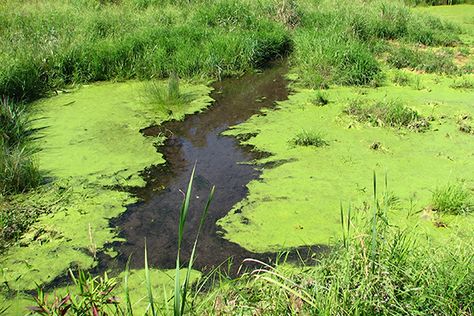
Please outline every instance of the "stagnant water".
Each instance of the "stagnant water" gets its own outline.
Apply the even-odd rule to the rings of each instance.
[[[239,78],[226,79],[213,84],[212,97],[215,101],[209,109],[201,113],[187,116],[184,121],[172,121],[160,126],[152,126],[141,131],[146,136],[151,137],[163,132],[169,137],[160,149],[166,160],[166,165],[151,168],[144,173],[147,183],[146,187],[136,192],[141,202],[131,205],[122,216],[114,220],[112,224],[119,227],[121,235],[127,242],[114,244],[114,248],[119,252],[118,262],[124,263],[131,254],[131,268],[142,268],[144,264],[144,243],[146,238],[148,257],[151,266],[161,268],[174,268],[176,259],[179,211],[193,166],[197,161],[197,166],[191,202],[191,208],[185,228],[185,238],[183,246],[183,262],[188,259],[196,235],[200,217],[212,185],[216,185],[216,190],[205,225],[199,239],[196,261],[194,267],[202,271],[206,271],[230,259],[233,263],[230,273],[235,271],[244,258],[254,258],[270,262],[277,255],[272,253],[260,254],[253,253],[221,237],[221,230],[215,222],[226,215],[236,203],[244,199],[248,192],[246,186],[250,181],[259,177],[262,168],[247,162],[253,162],[263,155],[249,147],[241,146],[236,138],[220,135],[230,127],[243,122],[266,107],[272,107],[276,101],[288,99],[287,81],[283,78],[287,68],[284,62],[280,62],[258,73],[247,74]]]

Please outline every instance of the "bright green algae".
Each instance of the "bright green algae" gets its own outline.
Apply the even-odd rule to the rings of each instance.
[[[40,112],[38,116],[38,127],[47,127],[38,133],[41,138],[38,145],[43,149],[39,155],[39,162],[42,169],[48,171],[55,177],[86,177],[90,182],[106,185],[143,185],[143,180],[137,173],[150,165],[164,163],[163,159],[153,146],[154,139],[142,137],[137,131],[154,123],[159,123],[168,118],[154,109],[152,105],[145,102],[145,84],[140,82],[126,82],[128,83],[102,84],[85,87],[74,93],[63,95],[43,101],[36,105]],[[208,86],[183,86],[182,93],[191,94],[198,97],[185,108],[174,114],[173,118],[180,119],[184,114],[199,111],[210,102]]]
[[[310,90],[300,90],[290,97],[288,101],[280,102],[277,110],[266,110],[264,116],[258,115],[227,133],[234,135],[259,133],[245,142],[273,155],[261,162],[284,162],[276,167],[264,170],[260,179],[249,184],[249,195],[219,222],[225,231],[225,238],[238,243],[249,250],[261,252],[310,244],[328,244],[332,238],[340,234],[340,202],[347,208],[350,203],[354,206],[361,206],[363,202],[372,200],[372,174],[375,170],[379,178],[379,189],[383,189],[383,177],[387,174],[389,190],[401,199],[400,210],[391,210],[391,222],[403,227],[417,224],[418,230],[432,236],[447,237],[452,232],[472,239],[474,216],[441,216],[448,228],[436,229],[431,220],[434,215],[417,213],[429,204],[432,190],[449,182],[464,181],[469,188],[474,188],[474,136],[459,131],[456,121],[460,114],[474,115],[472,91],[459,91],[449,87],[455,79],[424,75],[420,75],[424,89],[419,90],[409,87],[388,86],[376,89],[335,88],[325,92],[331,102],[322,108],[311,103],[317,92]],[[372,127],[359,123],[342,113],[344,106],[353,98],[372,100],[397,100],[427,116],[433,115],[435,119],[429,131],[423,133],[387,128]],[[320,131],[330,145],[320,148],[294,146],[288,141],[302,130]],[[375,142],[381,142],[382,148],[378,150],[369,148]]]
[[[41,150],[38,154],[39,166],[53,179],[54,183],[67,192],[60,210],[41,217],[19,244],[1,258],[2,273],[1,282],[12,291],[33,290],[36,284],[45,284],[62,274],[71,266],[87,269],[95,265],[94,252],[103,250],[104,245],[117,239],[116,233],[109,225],[109,220],[125,211],[127,205],[136,201],[129,193],[115,190],[110,186],[139,186],[145,183],[138,173],[151,165],[163,163],[164,159],[154,146],[154,142],[161,142],[164,138],[147,138],[140,134],[139,130],[152,124],[158,124],[167,119],[180,119],[189,114],[202,110],[210,104],[210,88],[203,85],[185,85],[181,87],[182,92],[193,96],[193,101],[167,117],[145,101],[144,94],[145,84],[139,82],[105,83],[83,87],[72,93],[66,93],[41,101],[33,106],[37,110],[35,127],[40,129],[36,143]],[[40,198],[31,192],[30,199]]]

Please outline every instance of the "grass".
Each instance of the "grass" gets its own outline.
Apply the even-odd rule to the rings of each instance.
[[[27,146],[19,145],[12,147],[7,147],[0,142],[0,194],[8,195],[9,194],[22,193],[38,186],[42,180],[42,176],[32,156],[32,151]]]
[[[158,302],[154,300],[148,264],[145,260],[146,285],[149,303],[148,316],[171,312],[175,315],[207,315],[211,314],[240,315],[244,314],[273,315],[298,314],[323,315],[385,315],[389,314],[426,315],[470,315],[473,311],[474,261],[472,244],[451,245],[450,251],[445,251],[445,246],[433,248],[415,237],[416,230],[401,229],[388,221],[388,212],[398,205],[397,200],[389,190],[386,178],[384,189],[380,192],[374,175],[373,202],[345,209],[340,205],[341,236],[332,246],[332,252],[314,257],[316,265],[291,265],[281,260],[275,267],[249,258],[242,263],[259,264],[260,268],[248,270],[235,279],[207,276],[194,288],[195,294],[190,296],[188,290],[189,273],[192,265],[199,233],[196,237],[191,257],[185,275],[181,276],[180,246],[184,233],[184,226],[188,214],[193,178],[191,177],[180,212],[178,249],[175,279],[175,292],[171,301],[173,305],[172,310],[166,309],[170,301]],[[70,294],[48,301],[39,289],[35,310],[44,315],[53,312],[76,315],[75,310],[79,310],[83,313],[109,311],[116,315],[133,315],[133,307],[127,292],[127,273],[125,279],[125,302],[114,296],[113,291],[117,283],[116,279],[106,277],[94,277],[84,272],[73,278],[78,294]],[[200,231],[213,195],[212,190],[200,222]],[[204,283],[217,281],[212,287]]]
[[[8,98],[3,98],[0,102],[0,194],[4,195],[24,192],[39,185],[41,181],[41,176],[33,157],[34,151],[27,143],[31,136],[32,132],[26,108],[23,104],[14,102]]]
[[[411,85],[413,80],[412,79],[411,75],[406,72],[402,71],[395,71],[392,79],[393,83],[394,83],[399,86],[409,86]]]
[[[432,208],[433,210],[441,213],[456,214],[456,215],[469,213],[474,212],[474,200],[473,193],[460,184],[449,184],[438,188],[433,192],[432,199]]]
[[[163,85],[156,81],[151,81],[146,83],[145,90],[145,97],[147,101],[151,104],[159,111],[171,115],[174,108],[183,106],[190,102],[191,100],[190,96],[181,92],[180,88],[179,79],[176,74],[172,74],[168,80],[167,86],[163,86]]]
[[[302,130],[302,131],[295,135],[295,137],[290,140],[290,143],[297,146],[308,146],[321,147],[329,145],[329,144],[325,139],[324,141],[323,135],[319,132]]]
[[[387,63],[392,66],[399,69],[406,68],[429,73],[454,74],[462,73],[464,71],[457,67],[450,56],[446,56],[442,51],[438,52],[434,52],[429,50],[424,51],[404,45],[399,47],[393,47],[390,51],[387,59]]]
[[[463,89],[467,90],[470,89],[474,89],[474,80],[467,78],[462,78],[458,80],[454,80],[454,81],[450,87],[456,89]]]
[[[173,73],[182,78],[219,78],[240,73],[266,64],[269,60],[292,53],[291,62],[300,76],[302,85],[317,87],[332,84],[355,85],[377,84],[380,80],[381,70],[376,56],[387,40],[398,40],[410,43],[429,45],[452,45],[458,42],[457,28],[436,18],[414,13],[401,1],[374,0],[369,4],[363,1],[339,1],[337,6],[330,0],[317,1],[297,0],[286,1],[264,0],[258,2],[246,0],[202,0],[190,2],[177,1],[125,0],[113,4],[91,0],[63,2],[55,0],[47,0],[38,5],[17,0],[8,0],[0,5],[0,17],[4,26],[0,32],[0,40],[5,44],[0,55],[0,95],[19,100],[33,100],[72,84],[109,80],[167,78]]]
[[[353,117],[360,122],[366,122],[374,126],[385,127],[404,128],[415,131],[421,132],[429,128],[429,122],[425,119],[416,111],[410,108],[406,107],[398,101],[389,100],[383,101],[377,101],[370,104],[359,100],[352,100],[343,111],[344,113]]]
[[[329,101],[327,97],[323,92],[319,91],[318,91],[315,96],[311,101],[311,103],[317,106],[326,106],[329,102]]]
[[[297,267],[285,264],[274,267],[261,263],[261,268],[245,274],[240,279],[225,282],[209,293],[202,294],[204,303],[197,305],[197,314],[217,313],[233,315],[246,314],[281,315],[285,314],[320,315],[470,315],[472,311],[474,276],[472,250],[472,244],[453,246],[451,251],[444,251],[445,247],[432,249],[424,243],[415,241],[415,231],[403,230],[388,222],[387,215],[389,208],[382,200],[389,200],[386,189],[380,194],[374,184],[374,202],[347,212],[341,206],[341,238],[333,245],[333,251],[327,255],[317,258],[314,266],[301,266]]]
[[[31,100],[71,84],[108,80],[167,78],[173,73],[183,78],[203,77],[218,78],[243,72],[287,53],[290,46],[289,31],[261,6],[248,1],[227,0],[186,2],[125,0],[118,4],[101,4],[96,1],[64,2],[49,0],[37,6],[19,1],[12,0],[1,4],[1,18],[5,26],[0,33],[0,39],[7,44],[0,57],[3,66],[0,75],[0,94],[17,99]]]

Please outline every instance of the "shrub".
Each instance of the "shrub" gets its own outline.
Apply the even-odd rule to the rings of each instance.
[[[443,213],[456,214],[462,214],[469,213],[474,211],[474,202],[472,192],[468,191],[465,187],[459,184],[449,184],[443,187],[439,187],[433,192],[432,199],[432,206],[433,210]]]

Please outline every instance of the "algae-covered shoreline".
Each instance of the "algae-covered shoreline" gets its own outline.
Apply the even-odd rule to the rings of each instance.
[[[152,207],[161,201],[145,205],[135,193],[142,190],[148,199],[160,198],[158,192],[184,189],[187,177],[173,190],[162,186],[153,170],[166,163],[163,155],[166,138],[171,139],[169,150],[177,161],[188,161],[179,152],[191,153],[221,145],[214,138],[226,138],[230,149],[238,141],[247,148],[241,158],[236,151],[215,151],[233,156],[215,170],[227,170],[245,160],[251,182],[232,187],[235,179],[224,179],[222,199],[246,194],[246,198],[220,211],[201,238],[220,240],[217,244],[204,240],[213,249],[198,252],[198,265],[207,269],[216,267],[208,257],[217,252],[216,258],[235,250],[242,254],[261,255],[314,245],[330,246],[334,253],[311,259],[318,265],[298,267],[283,263],[230,280],[231,267],[216,279],[193,270],[191,279],[198,282],[188,313],[226,314],[336,313],[387,313],[470,313],[474,304],[468,289],[474,285],[471,250],[474,243],[474,185],[473,30],[474,6],[462,5],[410,9],[403,4],[375,1],[365,17],[348,15],[343,9],[333,10],[329,2],[251,2],[223,0],[207,7],[201,2],[186,7],[166,2],[166,19],[158,21],[159,33],[147,33],[145,26],[159,10],[153,3],[132,9],[143,13],[135,18],[122,14],[132,3],[86,6],[97,10],[85,19],[97,27],[104,39],[86,38],[93,50],[103,44],[115,52],[107,58],[99,52],[93,63],[70,43],[51,40],[53,58],[31,63],[45,73],[26,80],[25,73],[15,74],[22,61],[9,58],[23,44],[14,44],[0,59],[11,63],[0,71],[2,106],[37,98],[55,90],[57,95],[26,104],[33,134],[28,135],[27,147],[44,180],[41,186],[0,197],[0,205],[36,213],[7,245],[0,258],[2,288],[0,296],[9,306],[7,314],[23,314],[37,286],[47,288],[51,296],[77,291],[54,281],[65,279],[68,271],[94,270],[102,257],[113,263],[121,242],[130,254],[146,234],[176,233],[177,227],[160,229]],[[228,120],[217,127],[218,133],[199,138],[185,138],[181,136],[198,132],[191,122],[175,135],[161,128],[165,122],[208,113],[212,88],[201,83],[261,67],[269,61],[289,54],[290,96],[270,109],[256,110],[279,99],[280,87],[271,96],[261,93],[257,74],[243,77],[244,83],[228,94],[244,109],[248,103],[252,117],[228,129]],[[159,255],[170,249],[150,242],[153,289],[166,314],[175,276],[152,261],[174,263],[174,254]],[[136,314],[150,308],[144,270],[132,269],[131,274],[111,272],[118,279],[117,295],[130,290]],[[143,42],[127,44],[114,22],[108,26],[95,25],[96,13],[109,10],[120,17]],[[128,209],[135,220],[128,228],[129,244],[111,223]],[[211,184],[205,175],[197,173],[195,199],[201,199]],[[166,24],[170,34],[191,35],[182,43],[160,33]],[[9,17],[8,26],[20,35],[24,26]],[[68,91],[69,84],[105,80],[118,81],[86,84]],[[199,218],[195,214],[188,224],[194,238]],[[75,12],[78,4],[66,3],[60,12]],[[168,49],[168,55],[149,45],[155,40]],[[162,202],[168,208],[180,205],[175,197]],[[24,143],[3,145],[5,150],[21,149]],[[37,6],[39,12],[49,17],[49,6]],[[346,8],[364,8],[366,2],[354,2]],[[0,30],[0,36],[11,39],[12,33]],[[130,277],[130,289],[125,290],[123,280]],[[147,94],[154,89],[158,95],[151,99]],[[261,90],[271,93],[271,82]],[[428,12],[445,20],[423,16]],[[410,293],[422,293],[416,302]],[[246,154],[248,149],[267,155]],[[403,17],[404,12],[414,19],[407,22]],[[185,141],[195,141],[192,151]],[[446,297],[435,302],[442,290]],[[166,226],[178,218],[170,216]],[[73,59],[73,71],[66,65]],[[84,36],[82,27],[75,36]],[[271,78],[276,88],[279,79]],[[170,76],[167,81],[155,79]]]
[[[40,147],[37,157],[42,169],[52,181],[49,190],[28,193],[28,200],[47,199],[46,205],[60,201],[58,208],[40,217],[18,243],[2,255],[2,283],[10,293],[35,290],[36,285],[46,285],[65,273],[70,268],[88,270],[97,265],[96,255],[100,252],[108,252],[104,245],[120,240],[114,227],[110,227],[110,219],[117,217],[126,210],[126,206],[137,201],[136,197],[122,188],[142,186],[146,183],[140,174],[147,167],[165,163],[153,144],[163,142],[162,135],[152,139],[141,134],[139,130],[153,124],[158,124],[167,119],[182,119],[185,115],[201,111],[210,105],[209,88],[203,85],[182,85],[181,91],[192,96],[193,101],[169,117],[149,104],[144,97],[146,82],[128,82],[124,83],[105,83],[83,87],[75,91],[40,101],[35,105],[37,136],[36,145]]]

